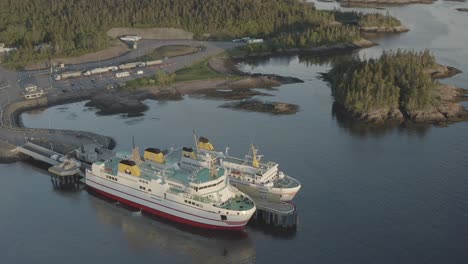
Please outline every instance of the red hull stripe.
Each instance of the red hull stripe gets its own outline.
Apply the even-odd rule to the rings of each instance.
[[[104,196],[122,203],[135,208],[140,209],[151,214],[162,217],[175,222],[186,224],[192,226],[206,229],[229,230],[243,230],[246,225],[236,226],[223,226],[211,225],[198,222],[183,218],[172,215],[152,208],[142,205],[114,195],[93,187],[88,185],[92,189],[98,193]]]
[[[211,221],[222,222],[226,223],[230,225],[243,225],[247,224],[248,221],[225,221],[214,219],[204,217],[185,212],[180,210],[157,203],[128,193],[112,188],[89,179],[86,179],[86,180],[94,183],[117,192],[123,193],[124,194],[138,199],[143,200],[150,203],[176,211],[196,217],[206,219]]]

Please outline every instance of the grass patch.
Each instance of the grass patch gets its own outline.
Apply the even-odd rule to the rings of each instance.
[[[139,88],[154,85],[158,84],[157,83],[156,79],[153,77],[142,77],[144,78],[139,78],[127,81],[123,86],[117,87],[119,89],[128,89],[135,90]]]
[[[204,60],[204,61],[198,63],[193,65],[194,66],[189,67],[176,71],[176,75],[175,80],[177,82],[188,81],[199,80],[203,80],[223,77],[225,76],[221,74],[212,70],[208,65],[208,60]]]
[[[167,46],[162,46],[155,49],[150,53],[137,58],[136,60],[139,61],[144,61],[155,60],[173,57],[181,56],[195,53],[199,51],[200,51],[201,47],[196,47],[188,45],[165,45]]]

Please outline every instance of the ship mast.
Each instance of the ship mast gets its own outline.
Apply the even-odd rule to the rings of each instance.
[[[257,156],[257,151],[254,146],[255,145],[251,144],[252,152],[253,152],[252,155],[252,166],[256,168],[259,168],[260,167],[259,162]]]
[[[135,147],[135,143],[134,136],[132,138],[132,160],[139,166],[141,165],[142,161],[139,149],[138,147]]]
[[[193,135],[194,141],[197,151],[198,152],[199,152],[198,143],[196,134],[194,128],[193,131]]]

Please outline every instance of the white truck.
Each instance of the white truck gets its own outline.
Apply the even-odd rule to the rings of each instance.
[[[248,45],[249,44],[262,43],[263,43],[263,39],[251,39],[247,40]]]
[[[144,72],[143,70],[140,70],[136,72],[137,75],[141,75],[145,73]]]
[[[130,72],[126,71],[124,72],[119,72],[115,74],[115,77],[118,78],[126,77],[130,76]]]

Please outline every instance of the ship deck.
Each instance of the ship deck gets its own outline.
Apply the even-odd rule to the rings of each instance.
[[[249,199],[241,197],[237,197],[227,201],[226,203],[221,206],[220,207],[220,208],[230,210],[239,211],[250,210],[252,207],[253,209],[254,203],[250,201],[249,200]]]
[[[158,167],[152,162],[143,162],[141,165],[141,178],[149,179],[164,179],[173,180],[187,186],[191,183],[195,183],[200,184],[214,180],[224,175],[226,169],[222,168],[218,168],[216,177],[211,176],[209,168],[203,168],[197,171],[192,172],[179,169],[175,169],[169,166],[164,166]],[[121,160],[122,159],[115,158],[105,161],[105,168],[110,169],[109,172],[117,177],[118,171],[118,165]]]
[[[278,179],[274,181],[274,183],[273,187],[276,188],[294,188],[300,186],[300,182],[295,179],[288,176],[286,176],[282,179]]]

